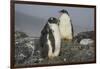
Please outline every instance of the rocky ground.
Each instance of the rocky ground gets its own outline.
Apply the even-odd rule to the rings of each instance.
[[[76,42],[76,38],[77,39],[75,36],[75,42],[67,42],[69,43],[65,42],[62,42],[60,55],[59,56],[54,58],[55,59],[50,60],[49,61],[47,57],[46,59],[41,58],[40,54],[40,50],[39,47],[40,49],[39,45],[40,46],[38,42],[39,38],[36,38],[30,37],[27,35],[23,33],[17,32],[16,34],[16,38],[15,53],[15,66],[24,65],[31,65],[46,64],[52,64],[67,63],[65,64],[74,63],[80,63],[89,62],[93,62],[95,59],[95,47],[94,43],[86,45],[82,45],[78,42]],[[77,37],[80,38],[78,37],[79,35],[79,33],[78,35]],[[24,37],[21,36],[25,35],[24,36]]]

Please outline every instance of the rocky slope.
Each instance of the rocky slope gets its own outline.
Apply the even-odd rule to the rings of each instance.
[[[83,34],[85,38],[86,37],[93,39],[91,38],[93,37],[91,33],[90,35],[89,32],[87,36],[86,34],[87,32],[82,33],[84,32],[77,34],[79,35],[75,36],[75,40],[72,42],[66,43],[68,42],[62,42],[61,51],[59,56],[54,58],[55,59],[50,60],[49,61],[47,57],[46,59],[41,58],[40,53],[40,51],[39,38],[36,38],[30,37],[24,33],[24,37],[22,38],[23,33],[19,32],[17,32],[16,35],[15,40],[16,38],[15,53],[15,64],[16,66],[21,65],[30,65],[45,64],[52,64],[67,63],[65,64],[74,63],[80,63],[89,62],[93,62],[95,59],[95,45],[94,43],[87,45],[81,45],[78,41],[79,39],[79,41],[83,38]],[[18,38],[19,37],[21,38]]]

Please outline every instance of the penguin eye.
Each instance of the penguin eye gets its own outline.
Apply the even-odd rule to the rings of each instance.
[[[53,18],[50,19],[53,20]]]

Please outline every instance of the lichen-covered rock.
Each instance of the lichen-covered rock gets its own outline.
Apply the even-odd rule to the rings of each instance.
[[[18,63],[19,65],[22,64],[32,56],[33,53],[34,55],[35,48],[36,50],[35,46],[36,42],[35,41],[36,39],[37,38],[32,38],[28,37],[28,35],[23,32],[20,32],[18,31],[14,34],[16,35],[15,38],[15,62],[16,66]],[[22,36],[23,35],[25,36]],[[34,43],[34,42],[35,42],[35,43]]]
[[[31,56],[32,52],[32,48],[26,46],[26,45],[19,44],[15,46],[15,63],[17,64],[21,64],[27,59]],[[21,47],[21,45],[22,45],[22,46]]]
[[[76,35],[73,40],[76,44],[77,41],[77,43],[81,43],[79,42],[83,39],[90,39],[94,40],[94,31],[88,31],[86,32],[81,32]]]
[[[15,38],[17,39],[21,38],[25,38],[29,36],[23,32],[17,31],[15,33]]]
[[[27,37],[24,38],[18,38],[14,41],[16,41],[15,50],[15,64],[16,66],[21,65],[31,65],[50,64],[69,63],[67,64],[72,63],[77,63],[82,62],[80,63],[85,62],[91,62],[95,60],[95,45],[94,43],[90,44],[83,45],[79,43],[74,41],[75,42],[63,42],[63,40],[61,44],[60,55],[56,57],[51,60],[47,58],[43,59],[45,58],[41,58],[41,48],[40,50],[41,46],[39,44],[39,38]],[[83,39],[83,36],[90,37],[90,36],[86,36],[86,35],[84,32],[82,35],[82,33],[78,36],[77,34],[77,38],[74,39],[77,40],[78,40],[78,37],[81,38],[79,42]],[[92,35],[91,34],[91,39],[92,39]]]
[[[82,39],[80,42],[81,45],[87,45],[95,43],[94,42],[94,40],[90,39]]]

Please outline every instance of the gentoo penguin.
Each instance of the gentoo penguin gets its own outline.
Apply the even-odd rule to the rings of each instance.
[[[48,21],[41,32],[40,40],[40,44],[42,48],[42,53],[41,51],[43,58],[44,58],[48,56],[49,59],[53,59],[51,58],[58,56],[60,52],[61,43],[61,39],[58,25],[59,20],[53,17],[50,17],[48,20]]]
[[[65,11],[64,9],[60,11],[61,14],[59,18],[60,23],[59,21],[59,26],[61,37],[61,39],[66,40],[64,41],[68,40],[66,41],[72,41],[73,37],[73,27],[69,14],[66,10]]]

